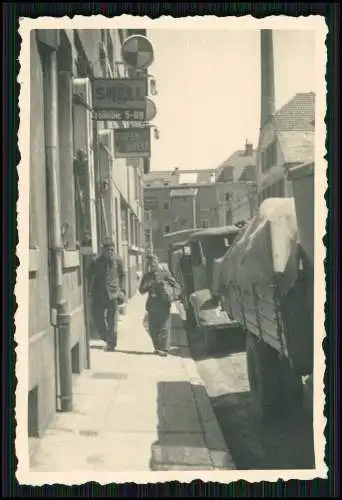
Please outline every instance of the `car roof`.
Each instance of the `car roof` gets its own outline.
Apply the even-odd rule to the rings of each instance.
[[[191,236],[191,239],[195,239],[204,237],[209,236],[223,236],[228,235],[239,232],[241,229],[234,225],[229,225],[231,226],[225,226],[209,228],[194,232]]]

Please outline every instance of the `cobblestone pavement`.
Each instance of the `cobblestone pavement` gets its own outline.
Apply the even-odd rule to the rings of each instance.
[[[104,351],[102,341],[93,341],[91,352],[91,369],[78,376],[74,384],[74,410],[69,413],[58,413],[39,442],[31,458],[30,472],[89,471],[138,471],[235,469],[234,465],[217,422],[204,385],[198,374],[195,363],[189,355],[185,333],[178,315],[175,310],[172,335],[172,351],[169,357],[161,358],[153,354],[150,340],[142,325],[145,298],[138,295],[131,299],[126,312],[119,324],[118,349],[113,353]]]
[[[197,369],[204,382],[223,435],[230,451],[237,469],[261,470],[270,469],[315,469],[313,430],[313,422],[309,413],[299,409],[293,414],[265,426],[259,425],[254,416],[248,380],[246,356],[242,338],[232,343],[232,350],[227,349],[218,356],[197,361]]]
[[[254,416],[247,373],[247,365],[245,347],[245,338],[242,332],[238,330],[230,333],[224,346],[214,355],[195,357],[198,372],[204,383],[229,451],[238,470],[293,469],[315,469],[315,463],[313,429],[313,422],[310,412],[297,409],[296,413],[264,427],[258,424]],[[178,310],[181,317],[185,318],[184,309],[179,305]]]

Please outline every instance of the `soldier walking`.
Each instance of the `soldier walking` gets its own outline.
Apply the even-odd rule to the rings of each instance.
[[[148,327],[150,336],[154,347],[155,353],[161,356],[167,356],[169,347],[171,324],[171,305],[173,301],[178,299],[180,290],[177,282],[168,269],[163,268],[156,256],[151,256],[148,261],[147,265],[147,269],[143,277],[138,291],[142,294],[148,293],[148,297],[146,303],[146,308],[148,320]]]
[[[117,345],[117,334],[119,307],[125,300],[125,274],[122,259],[116,254],[114,242],[110,239],[106,239],[103,244],[101,253],[90,265],[88,277],[90,294],[92,298],[92,313],[95,326],[99,335],[106,343],[106,349],[109,351],[114,351]]]

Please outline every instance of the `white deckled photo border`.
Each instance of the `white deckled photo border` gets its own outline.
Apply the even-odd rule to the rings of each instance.
[[[225,483],[230,483],[241,479],[250,482],[289,480],[293,479],[308,480],[327,477],[327,467],[324,460],[326,419],[324,415],[325,395],[324,391],[325,357],[322,344],[325,336],[325,315],[324,308],[326,297],[324,262],[326,251],[323,240],[326,230],[327,209],[324,197],[327,187],[327,162],[324,158],[326,153],[326,126],[325,122],[326,106],[326,75],[327,53],[325,42],[328,31],[324,18],[320,16],[296,17],[272,16],[257,20],[251,16],[221,18],[213,16],[196,16],[176,19],[166,15],[154,20],[147,17],[124,15],[112,19],[97,15],[88,17],[82,16],[54,18],[50,17],[42,17],[35,19],[21,18],[19,24],[19,33],[21,38],[19,83],[20,87],[19,104],[20,122],[18,136],[18,142],[21,158],[18,168],[19,178],[18,182],[19,194],[17,205],[19,241],[17,247],[17,253],[20,263],[17,273],[15,292],[18,307],[15,317],[15,339],[17,346],[16,376],[18,382],[16,390],[16,436],[15,445],[18,462],[16,476],[20,484],[33,485],[54,484],[75,485],[95,481],[101,484],[133,482],[140,484],[171,481],[175,480],[186,483],[196,479]],[[314,334],[315,338],[314,353],[315,358],[314,377],[314,438],[316,467],[312,470],[266,470],[198,471],[133,472],[121,473],[109,472],[71,471],[67,473],[30,473],[27,429],[28,359],[28,322],[29,300],[28,280],[29,272],[29,225],[28,220],[29,206],[30,120],[30,31],[34,29],[95,29],[101,28],[125,28],[136,27],[150,29],[239,30],[263,28],[289,30],[314,30],[316,34],[316,80],[314,89],[316,94],[315,139],[315,302]]]

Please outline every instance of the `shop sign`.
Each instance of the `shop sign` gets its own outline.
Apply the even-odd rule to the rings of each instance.
[[[151,146],[150,143],[150,130],[149,126],[144,128],[126,128],[114,130],[114,143],[115,145],[114,154],[116,158],[129,158],[150,157]]]
[[[123,117],[127,113],[135,113],[140,112],[140,116],[145,118],[146,108],[146,97],[148,93],[147,80],[142,78],[130,79],[127,78],[111,79],[98,78],[93,80],[93,109],[97,115],[98,112],[113,113],[120,113]]]

